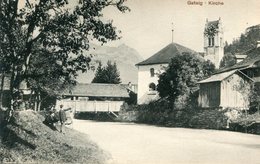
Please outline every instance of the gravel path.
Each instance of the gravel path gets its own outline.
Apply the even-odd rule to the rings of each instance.
[[[74,120],[73,128],[81,132],[86,133],[90,136],[93,141],[97,142],[100,147],[110,152],[114,159],[112,163],[123,164],[162,164],[185,163],[229,163],[236,164],[240,163],[243,164],[260,163],[260,136],[226,131],[206,130],[202,130],[178,128],[168,128],[128,123],[99,122],[83,120]]]

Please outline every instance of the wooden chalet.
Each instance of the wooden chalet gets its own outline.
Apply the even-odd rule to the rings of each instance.
[[[248,91],[251,84],[256,85],[260,85],[260,48],[258,45],[257,47],[244,53],[247,57],[242,61],[230,67],[221,69],[215,73],[215,74],[208,78],[199,82],[200,86],[198,103],[200,107],[207,108],[226,108],[230,107],[234,108],[249,109],[249,95]]]
[[[62,94],[62,99],[57,101],[56,104],[56,108],[58,108],[58,106],[62,104],[65,108],[71,108],[75,113],[80,112],[119,112],[120,109],[124,102],[130,97],[129,94],[132,90],[125,86],[127,85],[119,84],[106,84],[98,83],[84,84],[80,83],[82,84],[77,84],[73,89],[66,91]]]

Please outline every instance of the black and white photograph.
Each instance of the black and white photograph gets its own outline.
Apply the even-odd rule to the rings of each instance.
[[[6,164],[13,163],[25,164],[32,163],[132,164],[260,164],[260,0],[0,0],[0,163]]]

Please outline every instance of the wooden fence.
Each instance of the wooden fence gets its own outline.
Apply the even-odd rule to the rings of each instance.
[[[101,101],[83,100],[70,100],[64,99],[66,100],[61,100],[56,102],[56,108],[60,108],[58,107],[62,104],[64,109],[69,108],[70,108],[74,111],[72,112],[119,112],[122,105],[123,105],[124,101]]]

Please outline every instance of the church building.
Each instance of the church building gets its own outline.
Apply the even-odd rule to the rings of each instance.
[[[183,53],[188,53],[200,55],[198,53],[191,49],[176,43],[172,42],[149,58],[135,65],[138,67],[138,101],[137,99],[138,104],[145,104],[149,102],[160,98],[156,90],[156,86],[158,85],[159,76],[168,66],[171,60],[174,56],[179,55]],[[222,22],[220,18],[214,21],[210,21],[206,20],[204,32],[204,52],[202,55],[205,60],[210,60],[214,64],[216,68],[219,68],[220,62],[224,55],[223,32]]]
[[[158,83],[159,77],[159,76],[165,69],[169,64],[171,60],[174,56],[179,55],[186,52],[186,53],[197,54],[195,51],[176,43],[171,43],[165,47],[155,54],[149,58],[135,65],[138,67],[138,101],[137,99],[138,104],[145,104],[150,102],[159,98],[158,92],[156,91],[156,87]]]
[[[224,55],[224,36],[221,18],[217,19],[219,20],[212,21],[208,21],[208,18],[206,21],[204,32],[204,59],[206,60],[210,60],[215,66],[218,69],[220,65],[220,63]]]

